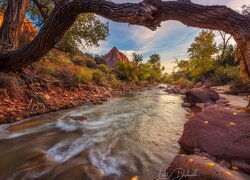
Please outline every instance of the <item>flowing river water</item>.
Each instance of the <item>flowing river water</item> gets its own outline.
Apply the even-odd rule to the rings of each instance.
[[[135,175],[144,180],[148,180],[157,179],[159,172],[166,169],[180,149],[178,142],[183,130],[183,125],[187,121],[185,109],[181,107],[182,100],[180,96],[169,95],[159,89],[154,89],[129,94],[114,98],[102,105],[93,106],[89,104],[69,110],[60,111],[39,116],[15,124],[0,126],[0,179],[63,179],[67,180],[74,179],[91,179],[95,180],[102,179],[129,179]],[[86,116],[87,120],[82,119]]]

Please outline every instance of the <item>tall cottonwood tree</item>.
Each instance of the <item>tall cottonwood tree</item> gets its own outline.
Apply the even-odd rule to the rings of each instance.
[[[24,47],[16,49],[16,36],[17,36],[30,0],[8,0],[8,6],[5,15],[3,24],[0,30],[0,42],[1,46],[0,59],[0,70],[4,71],[12,69],[17,69],[33,62],[37,61],[43,56],[61,39],[65,32],[69,29],[76,19],[77,15],[84,13],[94,13],[109,19],[113,21],[139,25],[144,26],[152,30],[156,30],[160,25],[162,21],[175,20],[179,21],[188,26],[223,31],[233,36],[237,44],[237,56],[241,58],[242,62],[247,66],[246,70],[249,76],[250,74],[250,17],[247,15],[243,15],[225,6],[205,6],[192,3],[190,0],[165,1],[157,0],[145,0],[140,3],[129,3],[117,4],[107,0],[54,0],[56,5],[54,9],[46,19],[37,36],[31,43]]]

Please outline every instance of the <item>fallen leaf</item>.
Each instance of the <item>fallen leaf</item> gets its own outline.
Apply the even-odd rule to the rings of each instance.
[[[204,124],[208,124],[208,121],[204,121]]]
[[[210,162],[206,164],[208,165],[207,166],[211,168],[215,166],[215,164],[211,162]]]
[[[230,172],[228,171],[224,172],[229,176],[233,176],[234,175]]]
[[[240,109],[240,110],[241,113],[245,113],[246,111],[246,109]]]
[[[232,114],[234,115],[234,116],[238,114],[236,112]]]
[[[240,169],[236,166],[232,166],[232,169],[234,170],[238,170]]]
[[[17,122],[18,121],[24,119],[23,117],[16,117]]]
[[[181,154],[181,156],[186,156],[186,154]]]
[[[235,126],[237,125],[233,122],[230,122],[229,125],[231,126]]]
[[[44,98],[47,100],[50,100],[51,98],[48,94],[44,94]]]
[[[193,159],[188,159],[188,163],[193,163]]]
[[[130,179],[132,180],[138,180],[138,178],[139,177],[135,176]]]

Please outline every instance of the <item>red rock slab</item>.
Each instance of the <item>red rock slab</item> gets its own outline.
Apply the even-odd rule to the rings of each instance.
[[[192,153],[195,148],[197,148],[204,152],[205,152],[212,156],[221,158],[227,160],[242,160],[250,163],[250,114],[245,112],[242,110],[238,110],[233,108],[229,108],[217,105],[211,105],[206,108],[200,113],[191,118],[184,126],[184,131],[180,139],[179,138],[179,143],[182,148],[190,153]]]

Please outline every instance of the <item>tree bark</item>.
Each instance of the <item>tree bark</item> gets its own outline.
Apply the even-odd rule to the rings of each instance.
[[[160,25],[162,21],[175,20],[179,21],[188,26],[223,31],[233,36],[238,45],[237,55],[238,54],[246,64],[248,75],[250,71],[250,18],[240,14],[225,6],[205,6],[192,3],[188,1],[175,1],[145,0],[139,4],[131,3],[118,4],[103,0],[61,0],[57,5],[46,21],[46,22],[35,39],[25,47],[5,53],[0,53],[0,71],[12,69],[16,69],[29,64],[38,60],[48,52],[60,39],[66,31],[74,22],[78,14],[83,13],[94,13],[117,22],[122,22],[144,26],[152,30],[156,30]]]
[[[45,21],[46,20],[48,16],[48,12],[49,10],[47,6],[39,2],[39,0],[33,0],[34,3],[38,9],[40,13],[44,20]]]
[[[30,0],[9,0],[5,15],[4,14],[4,18],[0,32],[0,50],[4,52],[18,48],[19,42],[19,38],[21,29],[29,3]]]

